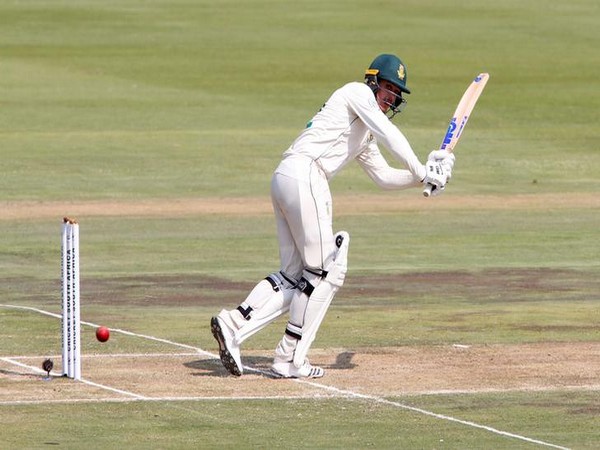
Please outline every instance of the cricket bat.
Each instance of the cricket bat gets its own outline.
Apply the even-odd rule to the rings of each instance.
[[[457,145],[458,141],[474,107],[484,88],[489,78],[489,73],[480,73],[472,82],[466,90],[457,106],[452,118],[449,123],[446,133],[439,149],[453,152],[455,146]],[[428,183],[423,192],[424,197],[430,197],[433,186]]]

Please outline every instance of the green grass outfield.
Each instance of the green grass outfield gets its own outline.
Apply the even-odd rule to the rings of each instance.
[[[452,344],[490,346],[600,343],[600,218],[599,193],[600,5],[590,0],[464,1],[457,6],[440,0],[395,2],[335,1],[73,0],[0,2],[0,303],[60,313],[59,236],[62,215],[74,215],[81,221],[83,320],[216,352],[207,321],[219,308],[235,306],[258,279],[278,267],[275,228],[271,214],[136,213],[80,213],[80,205],[129,205],[146,201],[164,205],[201,199],[268,201],[269,178],[283,151],[334,89],[360,77],[374,56],[385,51],[399,54],[408,67],[409,105],[396,121],[422,159],[441,142],[449,118],[469,81],[481,71],[492,75],[458,146],[454,178],[443,197],[425,200],[417,190],[396,193],[380,192],[354,164],[332,181],[333,199],[361,196],[390,204],[380,210],[341,209],[333,224],[352,235],[348,281],[334,302],[314,345],[315,349],[343,348],[372,353],[379,348],[434,348]],[[339,448],[470,449],[597,448],[599,440],[600,374],[582,389],[517,390],[416,395],[308,397],[238,399],[234,393],[247,382],[222,375],[214,377],[215,389],[229,388],[233,394],[210,399],[100,402],[73,401],[75,384],[65,380],[42,381],[40,375],[12,362],[61,352],[56,318],[21,309],[0,307],[0,423],[6,448]],[[170,351],[167,344],[136,337],[114,335],[106,346],[95,343],[91,325],[84,327],[84,353],[150,353]],[[269,358],[284,322],[247,341],[245,349]],[[55,204],[56,218],[42,211]]]

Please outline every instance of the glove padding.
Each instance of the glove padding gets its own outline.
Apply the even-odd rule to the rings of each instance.
[[[433,150],[427,158],[427,163],[425,167],[427,170],[427,176],[431,173],[440,173],[440,175],[431,180],[427,180],[427,177],[422,181],[426,184],[431,184],[431,196],[434,197],[441,194],[452,177],[452,171],[456,158],[453,153],[451,153],[447,150]],[[444,182],[443,175],[447,176]],[[427,166],[431,163],[431,167]],[[439,167],[435,165],[439,163]]]
[[[443,161],[438,162],[434,161],[429,161],[425,164],[426,174],[423,183],[432,185],[439,188],[443,188],[447,182],[450,177],[452,168],[450,164],[448,164]]]
[[[439,162],[443,160],[449,156],[453,154],[452,153],[446,150],[434,150],[429,153],[427,160],[429,161],[433,160],[434,161]]]
[[[434,196],[440,195],[443,191],[451,175],[452,166],[454,161],[453,159],[446,162],[443,160],[437,162],[433,160],[429,160],[425,165],[426,175],[422,182],[426,185],[431,185],[431,195]]]
[[[442,163],[448,175],[446,183],[450,180],[455,161],[455,154],[451,153],[446,150],[433,150],[428,156],[428,162],[431,161]]]

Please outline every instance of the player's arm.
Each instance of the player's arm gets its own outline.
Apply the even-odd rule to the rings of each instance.
[[[375,144],[373,143],[364,151],[357,156],[356,160],[361,167],[374,182],[381,188],[387,190],[399,190],[414,187],[418,187],[422,185],[421,181],[414,176],[409,170],[395,168],[390,166],[385,159]]]
[[[417,181],[422,182],[427,175],[426,168],[418,159],[406,138],[397,127],[395,127],[380,109],[370,88],[365,85],[357,84],[356,89],[353,96],[348,99],[350,106],[353,110],[372,132],[377,141],[388,149],[394,158],[402,162],[415,179]]]

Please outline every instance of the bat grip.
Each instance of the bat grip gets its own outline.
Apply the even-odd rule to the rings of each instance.
[[[423,195],[426,197],[430,197],[433,189],[433,185],[432,185],[428,183],[425,187],[423,191]]]

